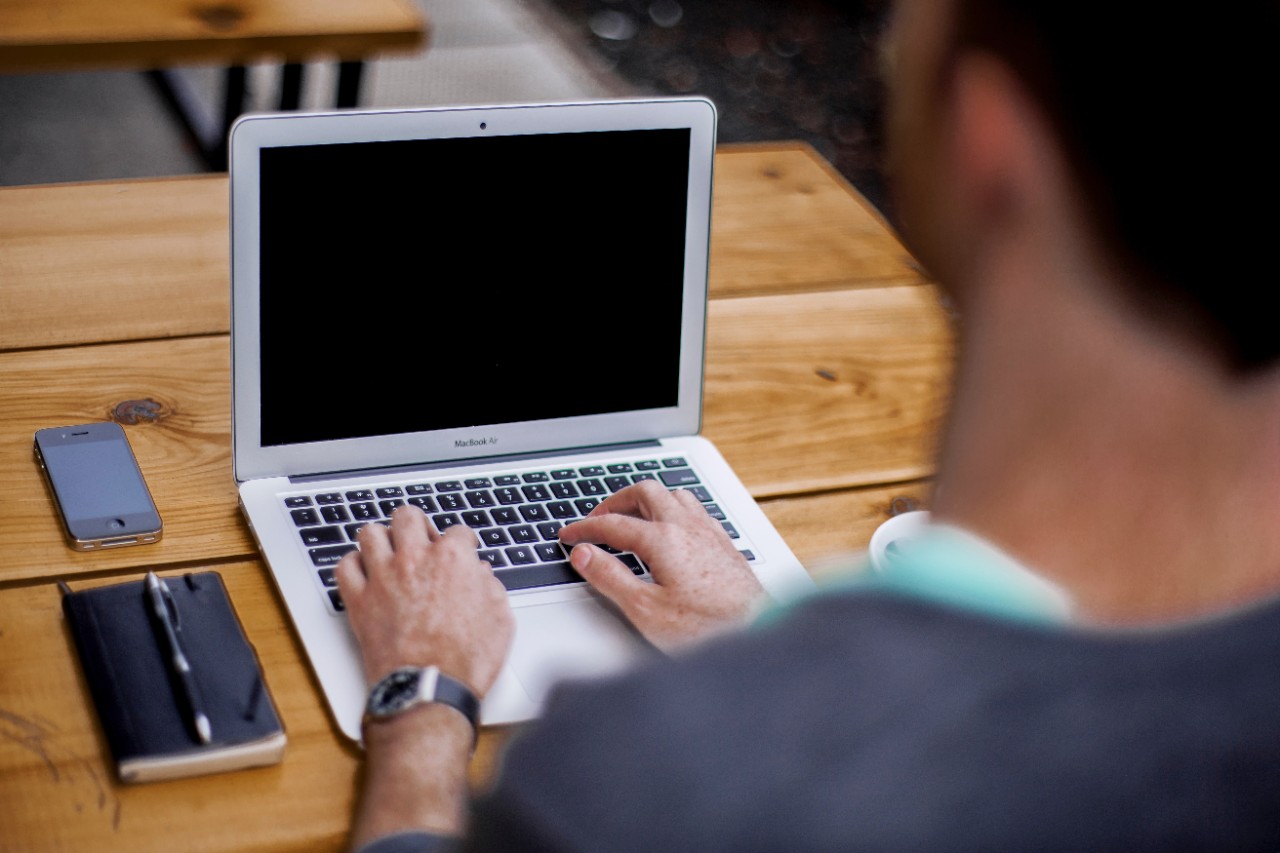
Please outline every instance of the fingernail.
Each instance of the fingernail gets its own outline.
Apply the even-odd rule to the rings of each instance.
[[[589,551],[590,546],[586,544],[580,544],[572,549],[570,553],[570,562],[575,568],[580,570],[583,567],[590,561],[591,555]]]

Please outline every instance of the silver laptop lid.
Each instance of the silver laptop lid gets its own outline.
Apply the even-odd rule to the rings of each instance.
[[[587,103],[245,116],[231,134],[233,443],[236,479],[327,473],[576,448],[696,433],[700,427],[715,110],[703,99],[657,99]]]

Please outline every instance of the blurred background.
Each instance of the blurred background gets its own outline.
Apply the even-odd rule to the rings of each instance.
[[[892,214],[883,181],[882,136],[883,90],[878,55],[887,15],[888,0],[738,0],[732,3],[689,0],[415,0],[431,25],[428,46],[413,55],[388,55],[367,63],[359,102],[364,108],[569,100],[624,96],[694,94],[709,96],[718,106],[720,142],[802,140],[811,144],[890,219]],[[188,174],[205,170],[204,162],[147,76],[134,70],[0,75],[0,185],[9,185]],[[307,65],[301,105],[303,109],[331,109],[336,72],[332,62]],[[279,83],[279,67],[263,62],[248,69],[247,108],[272,109]],[[213,66],[178,69],[189,89],[212,112],[221,101],[222,70]]]

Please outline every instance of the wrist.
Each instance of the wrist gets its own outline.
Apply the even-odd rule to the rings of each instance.
[[[378,837],[400,832],[421,830],[457,836],[462,832],[468,789],[467,772],[473,741],[472,727],[463,716],[451,708],[438,704],[422,704],[392,718],[367,725],[363,734],[367,776],[351,839],[353,848]]]
[[[375,730],[423,707],[439,706],[452,712],[466,723],[471,732],[473,748],[479,734],[479,699],[467,684],[443,672],[437,666],[421,667],[406,666],[392,670],[370,689],[363,724],[366,735],[371,729]]]

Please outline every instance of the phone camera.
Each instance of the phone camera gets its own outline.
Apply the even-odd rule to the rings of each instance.
[[[122,519],[113,519],[108,522],[107,525],[110,529],[121,529],[125,527],[125,523]]]
[[[485,122],[481,122],[479,126],[481,130],[487,129],[487,123]]]

